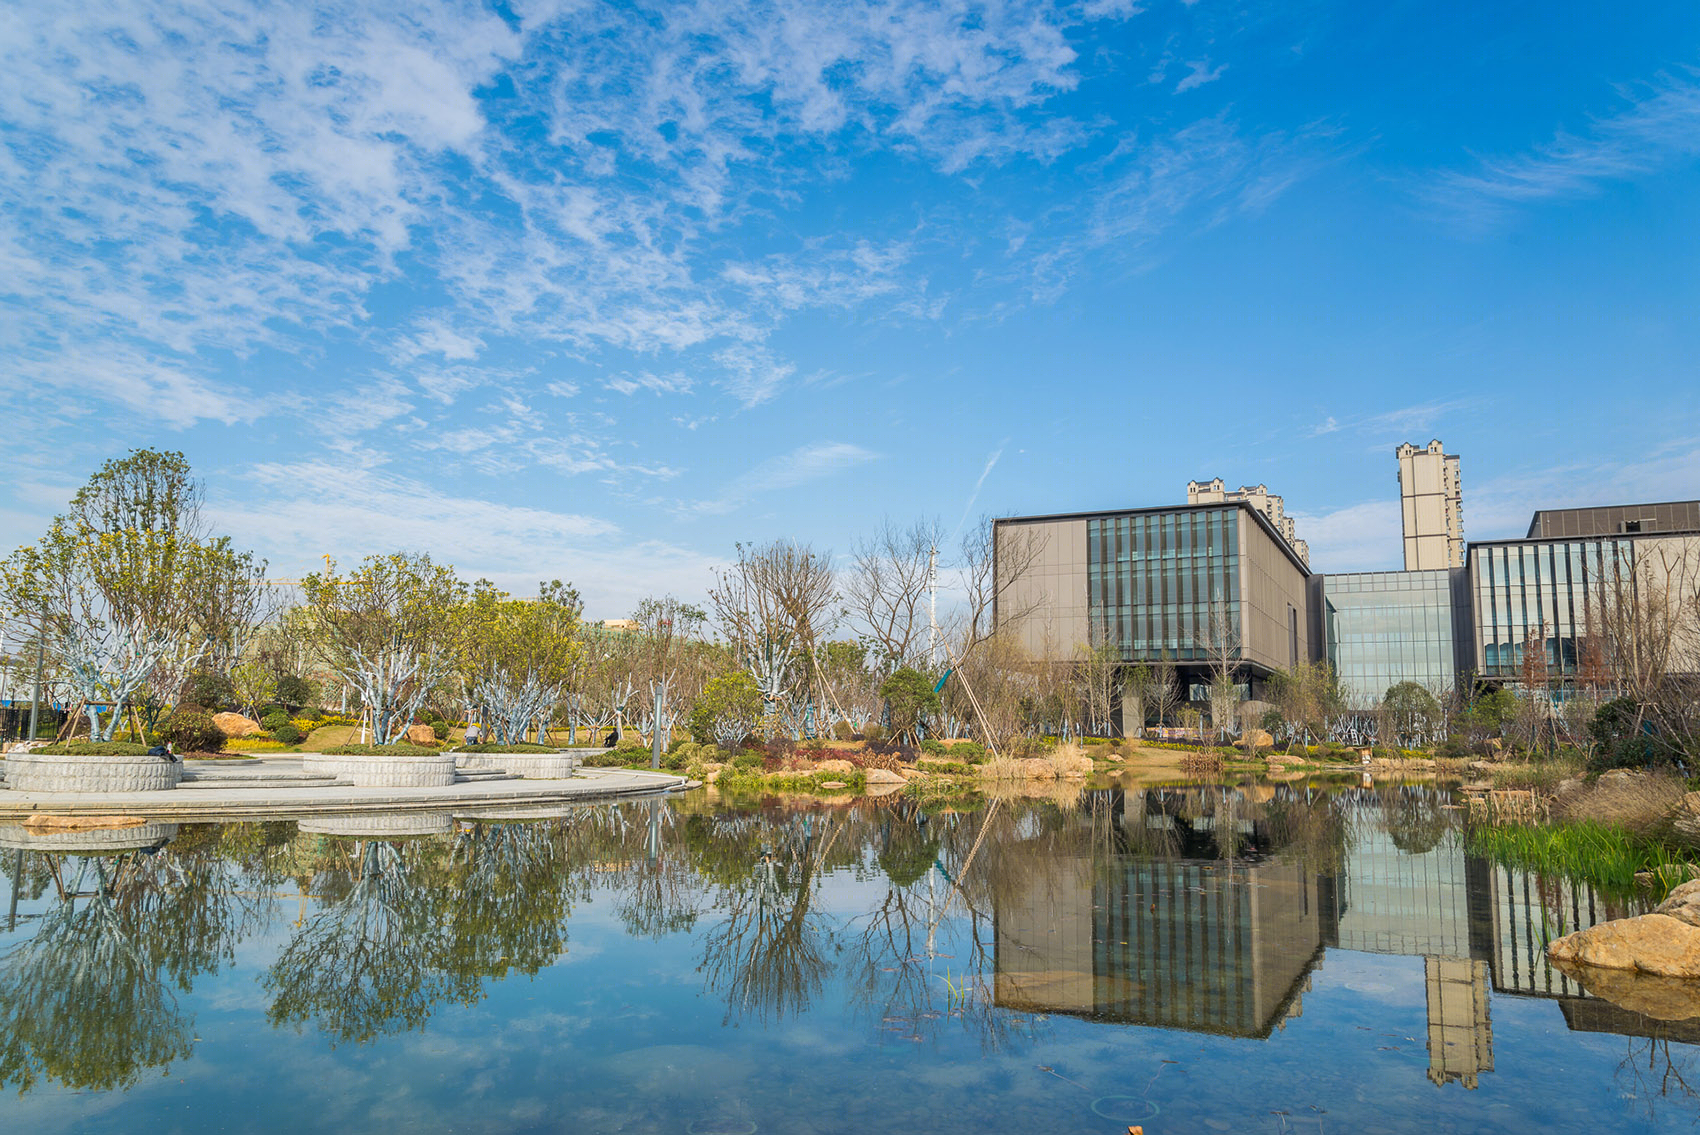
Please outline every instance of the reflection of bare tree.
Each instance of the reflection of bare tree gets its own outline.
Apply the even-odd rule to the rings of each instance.
[[[429,904],[418,900],[426,888],[411,888],[403,856],[395,844],[367,840],[360,852],[358,876],[347,896],[313,916],[281,952],[261,984],[275,998],[267,1016],[272,1024],[313,1021],[334,1040],[362,1042],[380,1035],[422,1027],[439,1003],[451,999],[468,1000],[478,987],[441,968],[442,936],[429,919]]]
[[[1700,1091],[1689,1083],[1695,1077],[1694,1050],[1687,1045],[1680,1045],[1673,1056],[1670,1038],[1656,1032],[1650,1037],[1629,1037],[1626,1055],[1617,1068],[1616,1077],[1625,1099],[1633,1101],[1644,1110],[1649,1124],[1655,1125],[1659,1104],[1674,1099],[1689,1101],[1700,1099]],[[1648,1020],[1648,1024],[1657,1029],[1659,1022]]]
[[[135,855],[120,857],[110,873],[102,860],[82,860],[82,870],[93,869],[97,885],[80,908],[76,903],[83,875],[39,923],[35,935],[0,956],[0,1080],[27,1092],[43,1075],[75,1088],[111,1089],[133,1085],[143,1069],[167,1064],[190,1054],[193,1022],[180,1013],[174,997],[158,978],[156,961],[143,942],[154,927],[138,926],[114,895]]]
[[[675,817],[669,802],[651,799],[642,806],[643,855],[622,878],[617,912],[628,933],[637,936],[655,938],[692,929],[699,915],[698,894],[686,860],[681,855],[669,854],[669,845],[676,842],[674,829]]]
[[[824,917],[813,907],[820,871],[844,826],[840,817],[817,823],[815,815],[800,815],[766,829],[769,841],[744,879],[724,887],[714,906],[725,917],[704,936],[701,964],[709,988],[727,998],[729,1020],[749,1013],[763,1020],[805,1010],[818,994],[831,965],[824,951],[832,938]]]

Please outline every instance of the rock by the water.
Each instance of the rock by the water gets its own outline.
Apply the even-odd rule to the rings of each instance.
[[[846,782],[833,780],[820,783],[819,787],[829,790],[847,788]]]
[[[869,786],[884,785],[901,785],[906,782],[902,776],[889,770],[875,768],[867,770],[865,776],[866,782]]]
[[[241,738],[264,732],[262,726],[257,722],[241,714],[232,712],[220,712],[212,716],[212,723],[228,738]]]
[[[1058,775],[1057,768],[1049,761],[1042,758],[1029,758],[1018,761],[1020,774],[1028,779],[1055,779]]]
[[[815,771],[848,774],[855,771],[855,765],[847,760],[834,758],[819,761],[815,763]]]
[[[1672,825],[1678,832],[1693,839],[1700,839],[1700,792],[1688,792],[1679,801],[1670,817]]]
[[[1547,953],[1555,962],[1567,962],[1606,969],[1627,970],[1673,978],[1700,978],[1700,879],[1677,886],[1652,914],[1606,922],[1557,939],[1548,944]]]
[[[1679,885],[1672,889],[1665,900],[1656,908],[1656,912],[1670,916],[1695,927],[1700,927],[1700,880],[1690,880]]]

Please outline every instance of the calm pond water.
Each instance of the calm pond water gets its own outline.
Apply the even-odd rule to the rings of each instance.
[[[43,839],[0,828],[8,907],[0,929],[0,1129],[43,1132],[363,1131],[552,1132],[1105,1132],[1398,1132],[1642,1131],[1691,1129],[1700,1115],[1700,1022],[1661,1025],[1591,997],[1540,961],[1547,931],[1625,912],[1586,890],[1527,876],[1466,855],[1459,814],[1436,789],[1338,789],[1251,783],[1164,789],[1096,788],[1073,800],[1011,799],[963,812],[892,798],[849,805],[729,804],[695,796],[566,810],[529,821],[440,816],[137,828],[100,854],[42,850]]]

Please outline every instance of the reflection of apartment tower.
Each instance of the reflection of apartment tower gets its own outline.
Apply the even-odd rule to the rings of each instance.
[[[1477,1087],[1478,1073],[1493,1070],[1492,1035],[1489,1013],[1489,970],[1486,962],[1463,958],[1425,956],[1424,961],[1428,1019],[1429,1080],[1438,1085],[1457,1080],[1469,1091]]]
[[[1244,501],[1263,514],[1299,558],[1308,568],[1308,542],[1297,538],[1294,520],[1285,514],[1283,497],[1269,493],[1266,485],[1243,486],[1236,490],[1226,490],[1224,481],[1219,477],[1206,481],[1189,481],[1187,488],[1189,505]]]
[[[1438,438],[1422,449],[1406,442],[1397,448],[1398,476],[1401,492],[1404,562],[1406,571],[1458,568],[1464,565],[1464,549],[1459,458],[1446,453]]]

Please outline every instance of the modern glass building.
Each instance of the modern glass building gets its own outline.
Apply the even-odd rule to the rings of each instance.
[[[1238,509],[1219,507],[1180,512],[1139,513],[1087,519],[1087,607],[1092,640],[1119,643],[1126,661],[1166,657],[1181,661],[1206,661],[1210,645],[1225,632],[1235,636],[1240,623],[1239,534]]]
[[[1326,660],[1331,664],[1350,703],[1363,707],[1379,703],[1389,687],[1402,682],[1415,682],[1439,696],[1455,688],[1460,670],[1469,668],[1468,656],[1462,654],[1469,641],[1469,607],[1461,570],[1437,569],[1325,575],[1314,577],[1313,610],[1319,613]]]
[[[1518,679],[1523,674],[1526,645],[1539,643],[1548,678],[1559,679],[1577,674],[1581,661],[1581,644],[1594,623],[1591,612],[1603,586],[1613,587],[1633,574],[1635,542],[1629,539],[1594,539],[1566,541],[1523,540],[1473,544],[1469,556],[1470,589],[1474,608],[1477,672],[1484,678]]]
[[[1227,646],[1240,679],[1254,696],[1263,676],[1312,657],[1308,608],[1308,568],[1264,515],[1243,501],[1188,506],[996,520],[997,625],[1015,630],[1031,657],[1067,660],[1081,648],[1110,644],[1124,663],[1176,662],[1185,685],[1197,685],[1213,652]]]

